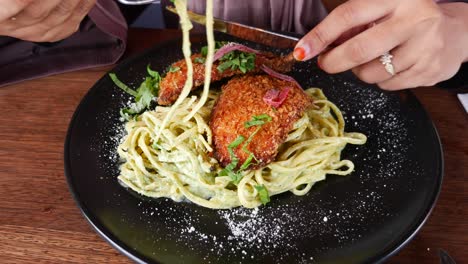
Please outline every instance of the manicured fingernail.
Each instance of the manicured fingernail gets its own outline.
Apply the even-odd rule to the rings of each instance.
[[[295,59],[299,61],[300,61],[304,60],[305,56],[306,56],[304,48],[300,47],[296,47],[294,50],[293,54]]]
[[[322,68],[322,66],[319,59],[317,59],[317,64],[320,69]]]

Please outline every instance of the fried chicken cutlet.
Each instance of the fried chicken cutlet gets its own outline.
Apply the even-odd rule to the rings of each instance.
[[[213,133],[214,151],[214,156],[224,168],[233,160],[227,147],[241,135],[248,138],[259,126],[245,127],[245,122],[252,120],[253,116],[266,115],[271,116],[271,121],[263,124],[246,148],[249,152],[244,151],[242,144],[234,149],[234,153],[239,160],[238,167],[246,161],[250,151],[258,162],[253,162],[249,169],[256,169],[264,166],[273,161],[277,155],[279,146],[285,141],[295,122],[301,118],[307,108],[311,105],[312,101],[303,90],[292,83],[266,75],[247,75],[234,78],[222,87],[222,92],[214,107],[209,124]],[[263,101],[264,96],[270,89],[281,89],[285,87],[290,87],[287,97],[277,109]]]
[[[182,91],[187,77],[187,66],[185,60],[181,60],[172,64],[172,68],[178,69],[175,71],[169,71],[165,77],[161,80],[159,93],[157,101],[159,105],[170,105],[175,102]],[[276,56],[270,53],[262,53],[255,56],[255,68],[248,73],[257,73],[261,72],[260,66],[265,65],[278,72],[283,72],[283,73],[291,71],[294,61],[293,56]],[[195,54],[191,56],[193,64],[193,86],[192,91],[204,84],[205,63],[196,61],[204,61],[204,57],[200,54]],[[222,62],[218,60],[213,63],[211,74],[211,81],[214,82],[237,75],[245,74],[238,69],[236,70],[227,69],[221,72],[217,68]]]

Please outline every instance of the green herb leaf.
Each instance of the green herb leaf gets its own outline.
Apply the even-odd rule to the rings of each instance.
[[[254,158],[256,162],[259,162],[253,153],[250,152],[247,148],[250,143],[253,139],[256,134],[260,131],[262,125],[272,120],[271,116],[270,116],[266,114],[260,114],[262,115],[253,116],[251,120],[244,123],[245,128],[248,128],[252,126],[258,126],[257,128],[249,137],[245,142],[242,148],[242,149],[245,153],[249,154],[249,156],[246,160],[241,166],[240,170],[244,170],[248,168],[251,164],[251,163]]]
[[[180,67],[174,66],[171,65],[168,70],[170,72],[176,72],[180,70]]]
[[[272,119],[272,117],[267,114],[260,114],[262,115],[253,116],[254,119],[259,120],[265,120],[266,122],[270,122]]]
[[[154,78],[158,78],[161,79],[161,77],[158,72],[153,70],[150,68],[150,64],[148,64],[147,67],[147,71],[148,75]]]
[[[148,65],[147,68],[148,75],[145,79],[140,85],[136,91],[130,88],[126,85],[121,82],[114,73],[110,73],[109,75],[116,85],[126,92],[135,97],[135,101],[130,108],[125,108],[121,109],[120,114],[125,120],[129,120],[133,117],[139,114],[145,110],[150,108],[152,103],[157,95],[159,91],[159,85],[161,78],[160,74],[156,71],[151,70],[150,65]]]
[[[242,178],[242,174],[240,172],[236,172],[234,171],[237,166],[239,162],[239,160],[237,156],[236,156],[234,152],[234,148],[238,147],[245,139],[246,138],[241,135],[239,135],[235,140],[228,145],[228,152],[230,153],[231,161],[224,169],[220,171],[219,176],[230,176],[232,181],[236,184],[238,184],[239,183],[241,178]]]
[[[201,57],[196,57],[194,60],[195,63],[197,63],[201,64],[205,63],[205,58]]]
[[[245,170],[250,164],[252,159],[251,158],[249,162],[249,158],[252,157],[257,163],[259,162],[252,152],[250,152],[247,148],[250,143],[253,139],[256,134],[258,133],[261,128],[260,125],[249,137],[244,144],[242,148],[242,150],[246,153],[250,155],[242,165],[241,168],[244,167]]]
[[[230,172],[229,175],[233,183],[237,185],[241,180],[243,176],[241,173],[242,172]]]
[[[204,57],[206,57],[208,52],[208,46],[205,46],[201,48],[201,55]]]
[[[243,73],[245,73],[254,69],[255,67],[255,62],[256,54],[237,51],[231,51],[220,58],[221,63],[217,68],[219,72],[223,72],[225,70],[229,68],[232,70],[239,70]]]
[[[137,92],[129,87],[118,79],[118,77],[113,73],[109,73],[109,75],[112,80],[116,86],[117,86],[127,93],[133,96],[136,96],[137,94]]]
[[[262,125],[266,122],[262,120],[251,120],[246,122],[245,122],[244,126],[246,127],[244,128],[249,128],[249,127]]]
[[[253,116],[251,120],[245,123],[246,128],[253,126],[258,126],[256,130],[251,134],[247,140],[246,140],[244,136],[240,135],[232,142],[228,146],[227,148],[230,155],[231,161],[224,169],[220,171],[219,176],[229,176],[234,184],[238,184],[242,178],[242,171],[246,170],[251,165],[254,159],[258,162],[254,154],[247,149],[247,147],[253,139],[253,138],[260,130],[262,125],[272,120],[271,116],[266,114],[262,114],[257,116]],[[242,144],[243,143],[242,149],[245,153],[249,154],[248,158],[247,158],[236,173],[235,169],[239,162],[239,158],[235,154],[234,149]]]
[[[229,175],[229,173],[233,171],[237,165],[239,160],[237,157],[235,157],[231,159],[231,163],[228,164],[224,169],[220,171],[219,175],[221,176],[225,176]]]
[[[270,203],[270,197],[268,191],[264,185],[256,185],[255,188],[257,190],[259,197],[259,198],[263,205],[266,205],[269,201]]]
[[[218,64],[217,70],[220,72],[224,72],[224,71],[232,66],[232,62],[230,61],[226,61],[224,62],[219,65]]]
[[[231,156],[231,164],[228,165],[228,166],[235,162],[236,167],[235,165],[232,169],[236,168],[239,161],[239,160],[234,152],[234,148],[238,148],[237,147],[244,142],[245,138],[244,136],[240,135],[232,142],[228,146],[229,155]]]
[[[222,47],[227,44],[229,43],[226,41],[216,41],[215,44],[215,48],[216,50]]]
[[[245,139],[245,137],[241,135],[239,135],[235,140],[228,145],[228,148],[232,149],[240,145]]]
[[[144,109],[149,107],[154,97],[153,92],[153,88],[154,90],[153,84],[151,80],[151,78],[147,77],[137,90],[137,95],[135,98],[136,104],[140,106],[139,108],[140,108]]]
[[[219,176],[228,176],[230,177],[232,182],[237,185],[240,181],[242,178],[242,174],[239,172],[235,172],[235,168],[236,168],[239,161],[239,159],[238,158],[234,156],[231,160],[231,163],[227,165],[224,169],[220,171]]]
[[[227,44],[229,42],[223,41],[216,41],[215,44],[215,51]],[[203,57],[206,57],[207,56],[208,48],[207,46],[203,46],[201,49],[201,52],[200,52]]]
[[[120,115],[125,121],[131,120],[131,118],[138,114],[138,112],[130,108],[122,108],[120,111]]]
[[[248,157],[241,166],[239,170],[241,171],[245,170],[251,165],[252,161],[255,157],[253,154],[253,153],[250,152]]]
[[[238,51],[231,51],[220,58],[221,63],[217,68],[219,72],[222,72],[229,68],[233,70],[239,70],[243,73],[253,70],[255,67],[255,62],[256,54]],[[203,57],[197,57],[194,61],[198,63],[204,63],[208,50],[208,46],[202,47],[200,52]],[[215,44],[215,51],[227,44],[229,42],[223,41],[216,41]]]
[[[272,119],[272,117],[267,114],[260,114],[262,115],[253,116],[251,120],[247,121],[244,123],[244,127],[247,128],[254,126],[259,126],[271,121]]]

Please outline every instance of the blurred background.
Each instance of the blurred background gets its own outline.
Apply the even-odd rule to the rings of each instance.
[[[178,28],[178,17],[175,15],[165,10],[165,6],[173,4],[168,0],[154,0],[152,3],[143,5],[126,5],[119,3],[119,6],[123,13],[130,28],[151,28],[155,29],[172,28]],[[468,89],[468,85],[466,82],[466,76],[468,76],[468,63],[464,63],[458,73],[452,78],[444,82],[439,83],[437,86],[441,88],[448,89],[455,93],[466,93]],[[202,27],[195,25],[194,30],[202,30]],[[131,2],[133,0],[127,0],[127,2]]]

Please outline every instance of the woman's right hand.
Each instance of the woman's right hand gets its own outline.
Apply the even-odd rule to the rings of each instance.
[[[335,9],[318,25],[299,41],[295,50],[295,58],[299,60],[307,60],[319,55],[318,61],[321,68],[328,73],[335,73],[351,70],[362,80],[369,83],[375,83],[383,89],[390,90],[396,90],[424,86],[431,86],[441,81],[446,80],[455,75],[462,63],[468,60],[468,3],[455,3],[438,4],[431,0],[350,0]],[[345,33],[360,27],[360,33],[346,37],[344,42],[340,40],[336,47],[330,47]],[[386,52],[391,52],[393,58]]]
[[[0,0],[0,35],[12,37],[28,41],[39,42],[52,42],[61,40],[69,36],[78,30],[81,22],[95,4],[96,0],[47,0],[43,1],[35,0]]]

